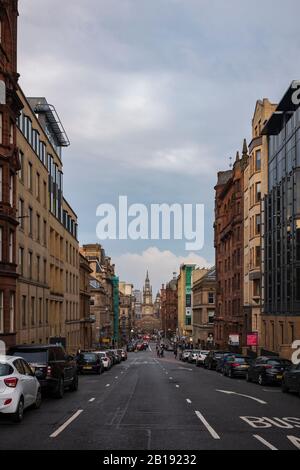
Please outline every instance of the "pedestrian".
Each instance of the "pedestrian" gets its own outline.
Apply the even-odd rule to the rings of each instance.
[[[176,346],[174,349],[174,355],[175,359],[177,359],[178,351]]]

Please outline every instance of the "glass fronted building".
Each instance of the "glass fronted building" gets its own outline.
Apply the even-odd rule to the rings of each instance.
[[[265,335],[270,338],[269,349],[277,351],[279,345],[289,344],[296,339],[296,333],[299,329],[300,315],[300,106],[297,97],[300,93],[296,90],[300,87],[300,82],[293,82],[266,125],[263,132],[268,138],[269,155],[268,160],[268,193],[264,201],[264,263],[263,267],[264,277],[264,317],[274,317],[270,325],[272,331],[265,331]]]

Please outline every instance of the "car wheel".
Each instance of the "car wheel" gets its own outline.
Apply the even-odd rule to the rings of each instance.
[[[262,386],[266,385],[265,384],[265,380],[263,376],[262,375],[261,373],[258,378],[258,384]]]
[[[34,408],[37,409],[39,409],[41,407],[42,399],[42,393],[40,387],[37,392],[36,400],[34,404]]]
[[[18,406],[16,411],[11,417],[13,422],[15,423],[19,423],[23,420],[24,410],[24,400],[22,396],[19,401]]]
[[[79,382],[78,376],[76,373],[73,379],[72,385],[70,387],[70,391],[74,392],[78,390]]]
[[[246,381],[250,383],[252,382],[252,380],[248,372],[246,376]]]
[[[233,371],[230,369],[228,374],[229,378],[233,379],[234,377]]]
[[[55,394],[54,393],[55,398],[62,399],[64,395],[64,379],[62,378],[60,378],[58,382],[57,387]]]

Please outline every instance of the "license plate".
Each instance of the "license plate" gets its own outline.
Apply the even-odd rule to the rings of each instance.
[[[92,366],[84,366],[84,370],[91,370],[92,368]]]
[[[277,375],[277,380],[282,380],[283,379],[283,375]]]

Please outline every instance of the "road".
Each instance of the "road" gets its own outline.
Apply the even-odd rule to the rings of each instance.
[[[28,410],[21,425],[16,425],[4,418],[0,417],[0,450],[33,449],[54,450],[58,449],[111,450],[192,450],[219,449],[300,450],[300,398],[295,395],[285,395],[276,387],[261,387],[243,380],[226,378],[219,374],[201,369],[175,360],[172,353],[166,353],[165,358],[157,359],[153,351],[129,354],[128,360],[100,376],[80,376],[80,390],[76,393],[67,392],[62,400],[45,399],[40,410]]]

